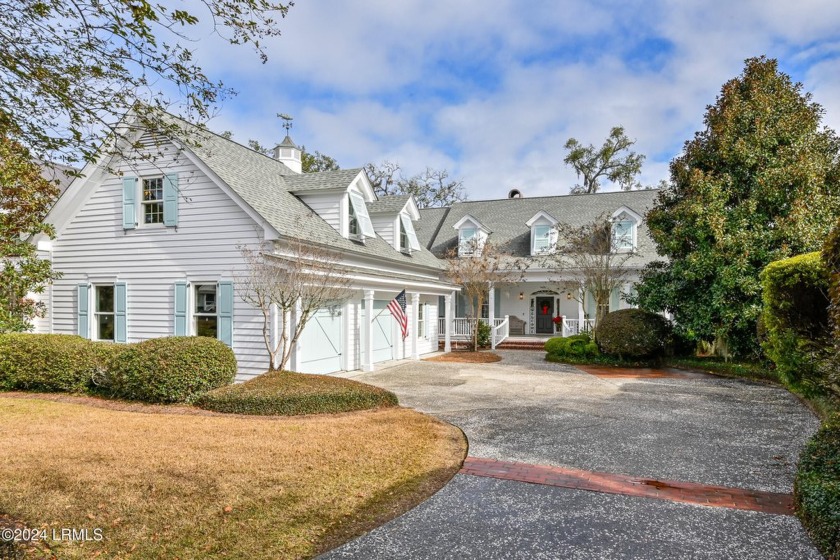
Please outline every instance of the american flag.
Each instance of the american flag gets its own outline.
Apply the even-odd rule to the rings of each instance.
[[[408,333],[408,321],[406,313],[406,297],[405,290],[402,290],[388,305],[388,309],[396,320],[400,326],[402,334],[402,338],[405,339]]]

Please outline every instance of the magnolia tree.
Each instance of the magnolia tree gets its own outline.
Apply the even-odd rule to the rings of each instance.
[[[490,288],[495,285],[514,282],[521,280],[523,273],[522,261],[502,252],[489,242],[481,242],[475,239],[468,242],[470,246],[461,246],[459,255],[458,248],[450,250],[445,257],[447,267],[446,276],[453,283],[461,286],[463,295],[468,303],[467,317],[469,321],[472,349],[478,351],[478,326],[481,316],[481,309],[488,300]]]
[[[235,287],[240,298],[260,311],[263,317],[262,334],[269,357],[270,370],[284,370],[306,325],[318,310],[341,304],[351,296],[350,280],[335,251],[306,244],[298,239],[287,244],[281,254],[270,254],[245,248],[240,249],[247,266],[244,271],[235,275]],[[272,332],[272,324],[278,323],[276,337]]]
[[[578,287],[579,301],[583,304],[583,295],[587,292],[592,294],[596,308],[594,320],[596,326],[608,312],[610,298],[613,291],[622,288],[632,270],[626,266],[628,259],[639,254],[631,250],[617,249],[628,244],[615,237],[621,233],[614,229],[612,220],[604,215],[591,222],[578,227],[560,223],[556,227],[559,241],[555,252],[549,256],[547,266],[557,272],[574,273]]]

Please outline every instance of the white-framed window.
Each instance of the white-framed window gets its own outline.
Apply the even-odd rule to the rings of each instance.
[[[635,248],[635,234],[636,222],[623,212],[612,224],[612,246],[615,251],[633,251]]]
[[[154,224],[164,224],[164,181],[163,177],[155,177],[141,179],[141,195],[140,199],[141,223],[145,225]]]
[[[420,338],[427,338],[426,325],[426,318],[427,312],[425,303],[420,303],[418,306],[417,337]]]
[[[372,222],[368,213],[364,197],[360,194],[356,192],[349,192],[349,224],[348,231],[351,237],[361,238],[368,237],[375,237],[376,235]],[[355,227],[353,224],[355,219]]]
[[[399,214],[400,242],[399,247],[401,251],[409,253],[412,251],[416,251],[421,249],[421,247],[412,223],[410,216],[403,214]]]
[[[360,229],[359,222],[352,204],[349,204],[349,212],[348,233],[351,238],[358,238],[360,235]]]
[[[214,338],[218,338],[219,328],[217,297],[217,283],[195,283],[193,290],[193,300],[194,304],[193,313],[193,320],[194,334],[197,336],[204,336]]]
[[[477,228],[471,227],[464,227],[459,230],[459,256],[467,256],[472,255],[476,252],[478,240],[478,232]]]
[[[409,242],[408,238],[408,234],[405,226],[401,220],[399,226],[399,249],[403,252],[410,252]]]
[[[95,340],[111,341],[115,341],[115,286],[111,284],[94,285],[94,330],[93,335]]]
[[[532,253],[533,255],[549,253],[553,249],[552,244],[552,226],[547,224],[541,224],[533,226],[533,242]]]

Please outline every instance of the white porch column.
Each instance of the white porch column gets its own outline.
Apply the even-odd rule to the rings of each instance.
[[[365,336],[365,345],[364,352],[363,371],[369,372],[374,370],[373,357],[373,334],[372,323],[374,316],[374,290],[366,290],[364,294],[365,302],[365,315],[362,326]]]
[[[583,329],[585,316],[584,309],[585,293],[582,287],[579,288],[578,307],[578,333]]]
[[[489,287],[488,314],[491,327],[493,326],[493,321],[495,317],[495,286],[491,283]]]
[[[302,310],[302,304],[299,298],[295,304],[294,312],[292,315],[290,323],[290,329],[287,335],[291,338],[298,327]],[[291,371],[297,371],[299,364],[300,345],[296,341],[292,350],[289,362]]]
[[[412,309],[412,313],[411,328],[409,334],[411,338],[411,357],[414,361],[419,359],[418,342],[418,337],[420,334],[418,330],[418,320],[420,301],[420,293],[413,293],[411,301]]]
[[[454,291],[452,294],[444,296],[445,302],[445,319],[444,323],[445,327],[445,339],[444,352],[451,352],[451,336],[452,314],[452,301],[454,297]]]

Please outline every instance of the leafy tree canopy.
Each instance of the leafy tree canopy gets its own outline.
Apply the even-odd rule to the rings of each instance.
[[[669,260],[652,264],[645,270],[638,292],[639,303],[647,309],[672,311],[679,327],[698,340],[718,341],[720,347],[736,355],[746,355],[756,350],[756,324],[761,308],[761,286],[758,273],[771,261],[819,249],[840,211],[840,144],[834,132],[820,125],[824,110],[796,83],[778,70],[776,60],[760,57],[747,60],[743,74],[725,83],[714,105],[708,107],[703,130],[685,144],[684,152],[671,162],[671,186],[661,191],[646,219],[659,253]]]
[[[410,177],[403,177],[400,165],[393,162],[385,161],[378,165],[371,163],[366,165],[365,169],[372,184],[375,193],[380,196],[407,194],[413,195],[419,207],[424,208],[448,206],[455,202],[467,200],[462,180],[451,179],[447,170],[437,170],[427,167],[425,171]]]
[[[201,0],[183,6],[139,0],[0,0],[0,37],[4,46],[0,55],[0,135],[27,147],[34,155],[45,160],[92,161],[104,139],[115,130],[114,124],[139,102],[146,108],[168,110],[194,122],[202,122],[230,89],[206,75],[194,61],[191,46],[212,31],[233,44],[250,44],[264,62],[267,58],[260,40],[280,34],[277,18],[283,18],[292,2],[282,4],[272,0]],[[167,128],[158,111],[146,110],[140,115],[147,123]]]
[[[601,185],[601,180],[606,179],[617,184],[624,190],[629,190],[634,187],[641,188],[635,177],[640,173],[645,156],[638,154],[629,149],[636,143],[626,135],[623,126],[612,127],[609,135],[602,146],[598,148],[591,144],[587,146],[582,145],[577,139],[571,138],[566,142],[565,147],[568,152],[563,162],[573,167],[582,183],[574,186],[571,190],[571,194],[587,194],[596,193]]]

